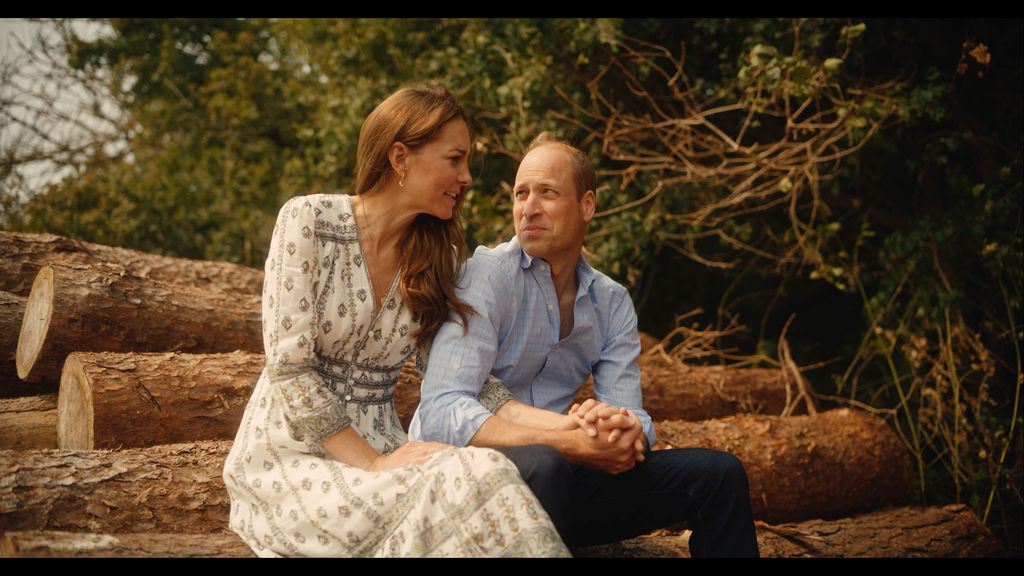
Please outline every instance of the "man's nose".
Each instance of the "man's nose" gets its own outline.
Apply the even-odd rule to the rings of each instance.
[[[528,219],[538,212],[539,204],[538,196],[531,192],[528,193],[523,205],[523,216]]]

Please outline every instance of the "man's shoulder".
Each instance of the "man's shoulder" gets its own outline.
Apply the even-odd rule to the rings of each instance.
[[[591,266],[590,269],[593,275],[593,280],[590,287],[590,292],[599,296],[606,296],[616,300],[623,298],[629,298],[629,293],[627,288],[601,271]]]
[[[507,241],[492,248],[482,245],[476,248],[473,255],[467,262],[467,271],[472,274],[489,273],[500,270],[506,273],[511,273],[518,265],[521,254],[521,250],[515,241]]]

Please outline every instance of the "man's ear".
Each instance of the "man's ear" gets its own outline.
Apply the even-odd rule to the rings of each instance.
[[[583,217],[585,222],[588,223],[592,219],[596,209],[596,193],[592,190],[587,190],[580,200],[583,207]]]
[[[411,152],[408,146],[401,142],[393,143],[388,152],[388,158],[392,169],[399,175],[404,175],[408,170],[408,162]]]

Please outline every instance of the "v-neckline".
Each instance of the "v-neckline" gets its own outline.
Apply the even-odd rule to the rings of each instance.
[[[363,268],[369,287],[371,303],[371,317],[369,325],[373,325],[378,317],[382,314],[388,300],[392,295],[401,274],[401,266],[399,266],[391,282],[387,291],[381,300],[379,308],[378,309],[374,285],[369,268],[369,263],[362,242],[362,236],[358,224],[358,218],[354,205],[354,196],[348,196],[349,202],[349,210],[352,215],[355,224],[356,236],[361,258],[363,262]]]

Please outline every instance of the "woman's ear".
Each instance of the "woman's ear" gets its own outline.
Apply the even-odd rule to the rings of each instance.
[[[388,156],[391,167],[397,174],[403,175],[407,172],[410,153],[408,146],[401,142],[394,142],[388,152]]]

